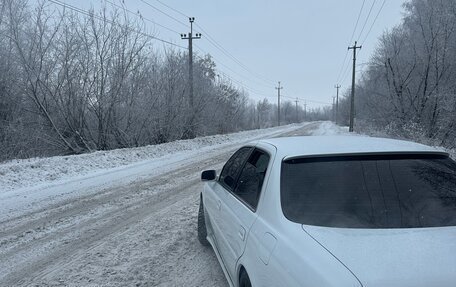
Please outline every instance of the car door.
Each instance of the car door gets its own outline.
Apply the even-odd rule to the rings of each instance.
[[[253,148],[251,147],[242,147],[231,156],[224,166],[220,175],[218,181],[208,183],[207,187],[209,190],[204,193],[204,205],[207,212],[213,234],[214,239],[217,250],[220,254],[222,249],[227,248],[222,244],[220,244],[223,231],[220,220],[221,220],[221,212],[222,202],[224,199],[227,192],[234,190],[237,177],[248,158]]]
[[[234,189],[227,189],[221,198],[220,223],[219,221],[220,231],[219,239],[220,245],[220,254],[223,259],[225,266],[230,277],[235,281],[236,275],[236,262],[240,258],[244,251],[248,233],[256,218],[256,211],[270,157],[267,153],[255,148],[242,168],[240,174],[238,175]]]

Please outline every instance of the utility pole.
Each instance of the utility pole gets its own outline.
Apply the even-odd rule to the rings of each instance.
[[[278,87],[276,87],[274,88],[278,90],[278,126],[280,126],[280,90],[284,88],[282,86],[281,88],[281,83],[282,82],[278,81]]]
[[[193,23],[195,19],[194,17],[189,17],[190,27],[190,31],[187,37],[187,34],[181,34],[181,39],[185,39],[186,41],[188,38],[189,60],[189,76],[188,80],[189,90],[189,103],[191,116],[189,124],[188,130],[191,134],[190,133],[189,137],[194,137],[193,132],[194,134],[193,127],[193,121],[195,117],[194,101],[193,86],[193,52],[192,41],[195,39],[200,39],[201,37],[201,33],[196,33],[194,37],[193,34]]]
[[[295,104],[296,104],[295,107],[296,120],[297,124],[299,122],[298,107],[298,100],[296,97]]]
[[[356,40],[354,46],[350,47],[348,47],[348,50],[353,50],[353,64],[352,81],[351,100],[350,111],[350,115],[349,132],[353,132],[355,107],[354,106],[355,86],[355,77],[356,57],[356,50],[362,48],[362,46],[357,46],[357,43]]]
[[[339,89],[341,86],[337,84],[338,85],[335,85],[336,90],[337,88],[336,99],[336,106],[335,119],[335,123],[338,124],[338,101]]]
[[[307,105],[305,101],[304,103],[304,121],[306,121],[306,109]]]

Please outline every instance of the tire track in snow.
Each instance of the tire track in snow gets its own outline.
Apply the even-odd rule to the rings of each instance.
[[[179,167],[170,171],[124,185],[99,191],[49,206],[26,215],[5,221],[0,224],[0,275],[0,285],[20,285],[37,284],[41,285],[94,284],[123,285],[152,285],[227,286],[212,250],[199,246],[196,240],[196,217],[198,196],[201,185],[197,181],[200,170],[222,165],[239,143],[201,155],[198,160],[186,159],[173,163]],[[319,125],[309,124],[295,131],[285,133],[281,135],[305,134]],[[136,242],[141,242],[142,246],[135,246]],[[112,267],[109,262],[118,262]],[[149,271],[141,272],[142,267]]]

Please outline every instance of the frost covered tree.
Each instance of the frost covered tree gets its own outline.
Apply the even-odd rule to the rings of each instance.
[[[148,34],[145,23],[136,17],[130,18],[128,12],[114,7],[106,7],[83,14],[52,5],[45,1],[31,2],[24,0],[0,0],[0,150],[0,160],[23,157],[69,154],[161,143],[189,137],[188,125],[190,121],[193,135],[198,136],[229,132],[275,125],[274,113],[277,107],[266,102],[257,105],[248,100],[247,92],[235,86],[229,78],[217,76],[217,67],[210,55],[194,55],[194,112],[190,110],[188,102],[188,51],[171,47],[157,48],[153,35]]]
[[[402,23],[384,34],[379,40],[376,51],[372,57],[370,63],[357,84],[356,113],[358,128],[366,126],[384,130],[395,135],[455,147],[456,97],[456,2],[452,0],[411,0],[404,4],[404,17]]]

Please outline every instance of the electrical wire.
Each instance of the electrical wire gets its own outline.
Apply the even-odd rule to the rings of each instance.
[[[386,2],[386,0],[383,0],[383,2],[378,12],[377,13],[376,18],[375,16],[374,20],[371,25],[363,41],[362,42],[363,45],[364,43],[367,39],[373,27],[376,22],[376,21],[384,6]]]
[[[365,4],[365,0],[363,0],[361,7],[358,13],[357,21],[356,21],[352,34],[348,43],[350,46],[351,44],[354,36],[359,23],[360,18],[362,14],[363,9]],[[344,59],[341,66],[336,82],[339,83],[340,78],[342,75],[342,71],[343,73],[345,65],[348,55],[349,51],[347,50],[345,54]]]
[[[225,67],[242,78],[245,78],[245,76],[240,74],[229,67],[229,66],[218,60],[217,63]],[[250,79],[251,82],[255,82],[258,85],[260,85],[269,89],[273,89],[275,87],[272,85],[267,85],[262,82],[260,82],[257,80],[253,81],[255,80]],[[199,46],[194,44],[194,46],[204,54],[211,54],[205,51],[200,47]],[[214,58],[213,54],[212,57]]]
[[[121,26],[120,24],[108,19],[103,18],[95,14],[81,8],[65,3],[62,2],[58,0],[46,0],[52,3],[81,14],[91,17],[110,24],[113,25]],[[187,50],[187,48],[182,46],[163,39],[154,36],[144,32],[135,29],[129,28],[129,30],[138,34],[164,43],[170,45],[183,49]]]
[[[165,29],[169,31],[177,34],[180,35],[180,32],[158,23],[153,20],[147,18],[142,15],[139,11],[136,13],[128,9],[124,3],[125,6],[121,6],[121,5],[115,3],[108,0],[103,0],[113,6],[126,11],[127,12],[131,14],[155,25]]]
[[[148,6],[159,12],[168,17],[172,19],[178,23],[186,27],[188,27],[188,24],[183,22],[167,13],[156,7],[148,2],[144,0],[139,0]]]
[[[204,28],[197,24],[195,24],[204,34],[207,41],[217,49],[219,50],[226,56],[236,63],[242,68],[254,76],[269,84],[273,83],[274,81],[262,75],[251,70],[239,60],[225,49],[222,45],[217,42]]]
[[[352,43],[353,39],[354,36],[360,19],[363,9],[363,8],[365,4],[365,0],[363,0],[363,2],[359,12],[358,15],[356,23],[351,36],[349,43],[350,44]]]
[[[217,49],[221,51],[222,53],[240,66],[244,70],[268,84],[271,85],[274,81],[260,74],[255,72],[250,69],[244,64],[229,52],[212,37],[210,33],[209,33],[199,24],[195,23],[195,26],[199,28],[204,34],[206,40]],[[144,3],[163,14],[180,23],[185,25],[184,23],[172,16],[156,7],[149,3],[144,0],[140,1]],[[188,17],[186,14],[159,0],[154,0],[162,5],[184,17]]]
[[[344,75],[345,75],[341,82],[343,82],[341,83],[345,82],[346,79],[349,74],[349,69],[350,65],[349,64],[351,62],[348,62],[348,64],[346,67]]]
[[[362,34],[369,19],[373,8],[376,2],[376,0],[373,0],[373,1],[367,16],[362,28],[359,34],[358,39],[360,39]]]
[[[195,22],[195,26],[199,28],[204,35],[206,40],[213,46],[238,65],[244,70],[253,76],[257,78],[268,85],[269,89],[275,86],[271,83],[275,82],[271,80],[258,73],[255,72],[250,69],[239,60],[230,53],[221,45],[202,27]],[[169,17],[179,23],[185,25],[185,24],[171,15],[161,10],[148,2],[141,0],[142,2],[163,14]],[[188,17],[186,14],[159,0],[155,0],[160,4],[184,17]]]
[[[218,74],[222,74],[226,78],[242,87],[245,90],[250,92],[261,96],[266,96],[263,94],[267,94],[267,92],[260,91],[251,87],[247,85],[241,80],[233,79],[235,78],[228,76],[226,72],[225,74],[219,67],[217,70]],[[223,64],[219,61],[212,57],[212,59],[216,65],[217,66],[224,66],[224,67],[240,77],[241,79],[246,77],[239,74],[235,71],[233,70],[229,67]],[[194,56],[200,59],[201,60],[205,60],[201,56],[197,55]],[[205,53],[201,48],[197,48],[203,53]],[[250,78],[249,81],[251,81]]]
[[[159,0],[154,0],[158,2],[169,9],[179,14],[184,17],[189,18],[189,16],[178,10]]]

